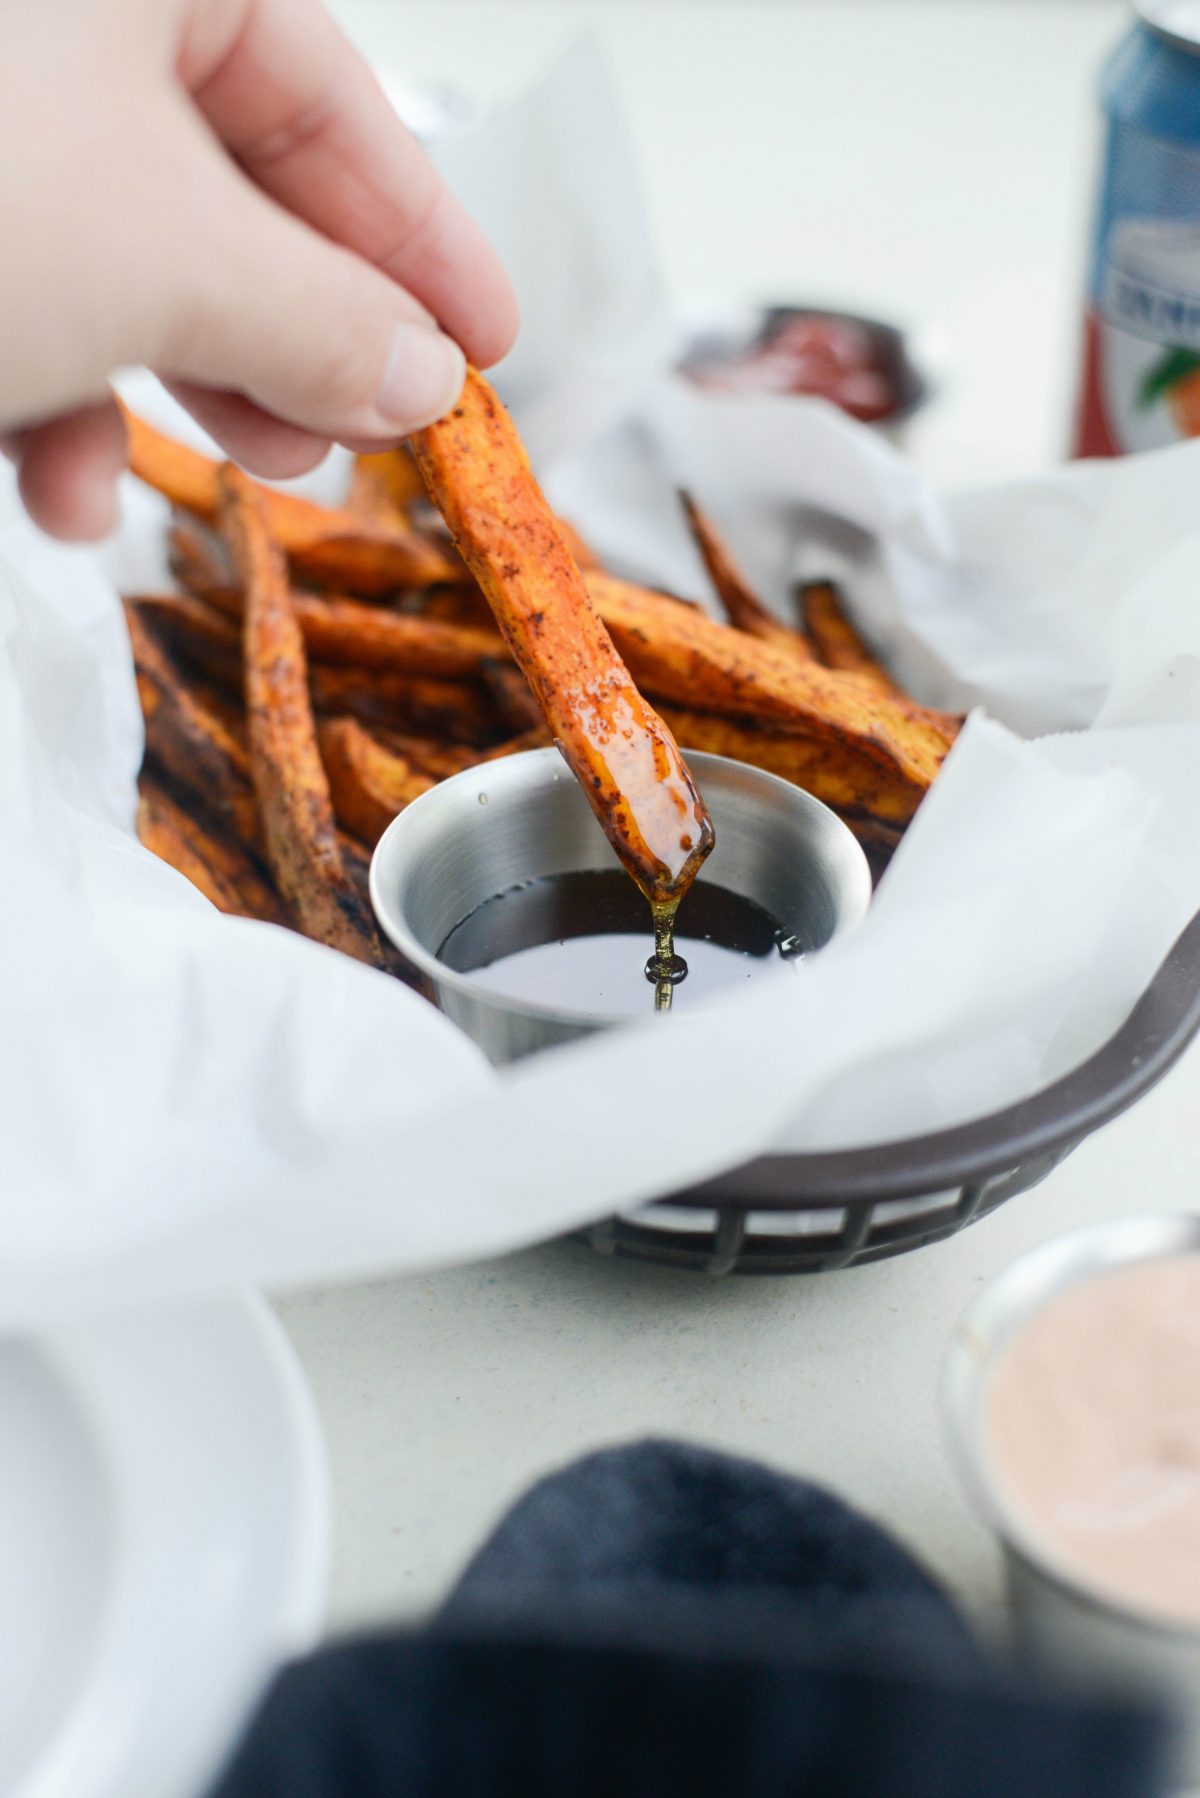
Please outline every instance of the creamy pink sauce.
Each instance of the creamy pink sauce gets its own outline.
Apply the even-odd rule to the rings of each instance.
[[[1085,1586],[1132,1608],[1200,1626],[1200,1254],[1184,1254],[1132,1264],[1095,1277],[1049,1302],[1003,1352],[988,1387],[985,1428],[989,1460],[1006,1508],[1042,1546],[1049,1559]]]

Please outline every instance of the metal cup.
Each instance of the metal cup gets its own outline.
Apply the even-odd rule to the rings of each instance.
[[[612,868],[617,859],[577,784],[556,749],[545,748],[482,764],[439,784],[399,814],[382,836],[372,860],[369,891],[380,927],[419,975],[432,1000],[470,1035],[498,1065],[613,1025],[616,1020],[563,1006],[553,1008],[500,996],[440,961],[437,954],[451,931],[485,901],[525,881],[572,872]],[[759,903],[782,928],[816,950],[864,915],[872,893],[868,864],[854,836],[828,808],[788,782],[739,762],[706,753],[687,758],[713,818],[717,842],[699,877]]]
[[[1022,1257],[985,1288],[958,1322],[943,1365],[942,1413],[951,1456],[970,1498],[1003,1545],[1017,1643],[1030,1653],[1088,1677],[1173,1700],[1185,1724],[1182,1775],[1200,1785],[1200,1627],[1157,1617],[1090,1585],[1077,1566],[1066,1566],[1008,1502],[987,1446],[985,1427],[990,1377],[1002,1352],[1034,1315],[1055,1296],[1103,1272],[1143,1260],[1200,1251],[1200,1216],[1171,1215],[1125,1219],[1073,1232]]]

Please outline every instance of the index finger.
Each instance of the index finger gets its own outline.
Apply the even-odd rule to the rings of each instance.
[[[254,181],[287,209],[371,262],[415,296],[476,364],[491,365],[511,347],[518,323],[516,299],[497,255],[398,118],[375,78],[317,0],[230,0],[218,7],[193,6],[178,56],[180,76],[214,131]]]

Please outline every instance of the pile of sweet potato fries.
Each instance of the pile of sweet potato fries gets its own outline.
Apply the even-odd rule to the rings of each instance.
[[[370,850],[395,814],[442,778],[483,761],[564,738],[547,667],[591,632],[590,654],[610,656],[609,687],[654,741],[660,768],[682,747],[739,758],[793,781],[836,809],[882,866],[936,776],[961,720],[923,707],[899,690],[858,633],[832,583],[812,583],[800,593],[804,627],[783,624],[750,589],[710,520],[687,498],[689,522],[729,622],[610,573],[571,527],[545,512],[504,521],[505,493],[522,509],[535,483],[517,471],[508,490],[493,479],[516,435],[484,382],[473,376],[459,410],[409,448],[357,458],[345,503],[332,509],[258,484],[127,416],[130,470],[173,503],[169,553],[178,593],[127,597],[125,607],[147,732],[138,825],[140,838],[227,912],[286,924],[369,963],[404,973],[374,927],[365,886]],[[623,858],[650,892],[653,869],[634,821],[610,822],[620,794],[589,795]],[[574,594],[575,617],[544,617],[536,578],[523,588],[521,561],[541,530],[534,571],[559,558],[555,591]],[[586,787],[601,787],[583,744],[573,762]],[[455,487],[456,470],[474,458],[472,479]],[[422,469],[450,522],[431,504]]]

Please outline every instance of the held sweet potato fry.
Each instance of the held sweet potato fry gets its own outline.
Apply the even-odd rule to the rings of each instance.
[[[666,909],[685,891],[714,842],[711,822],[672,736],[638,691],[593,606],[555,518],[535,480],[516,429],[486,380],[470,369],[460,401],[450,414],[412,439],[417,463],[464,559],[484,591],[513,654],[536,695],[541,711],[622,862],[655,907]]]
[[[605,573],[586,576],[590,594],[635,677],[653,696],[704,711],[761,718],[835,743],[848,741],[924,790],[931,784],[957,731],[959,720],[926,709],[905,698],[880,692],[868,683],[798,658],[640,587]]]
[[[387,593],[399,587],[421,586],[456,577],[457,569],[445,552],[398,518],[384,523],[344,508],[323,508],[303,497],[250,482],[262,505],[269,529],[297,571],[314,580],[370,596]],[[174,504],[208,522],[217,520],[220,502],[220,466],[215,460],[176,442],[124,408],[130,471]]]
[[[284,925],[288,921],[281,900],[244,847],[180,806],[168,790],[147,772],[140,777],[136,830],[141,843],[185,876],[222,912]]]
[[[438,783],[433,777],[423,773],[379,742],[353,718],[326,719],[318,724],[318,742],[328,778],[334,811],[340,825],[372,849],[394,817],[415,799]]]
[[[328,784],[316,739],[302,636],[292,611],[285,564],[270,536],[253,482],[229,465],[221,473],[221,519],[245,595],[244,625],[245,687],[251,772],[258,800],[268,860],[278,886],[303,933],[372,965],[380,965],[380,947],[372,920],[347,875],[338,844]]]
[[[848,617],[838,589],[833,582],[824,580],[804,583],[798,590],[806,628],[821,661],[830,667],[867,678],[886,692],[898,694],[900,690],[874,655]]]
[[[716,526],[688,492],[682,490],[679,495],[693,537],[716,593],[733,626],[804,659],[812,659],[812,648],[802,634],[793,630],[775,616],[749,585]]]

